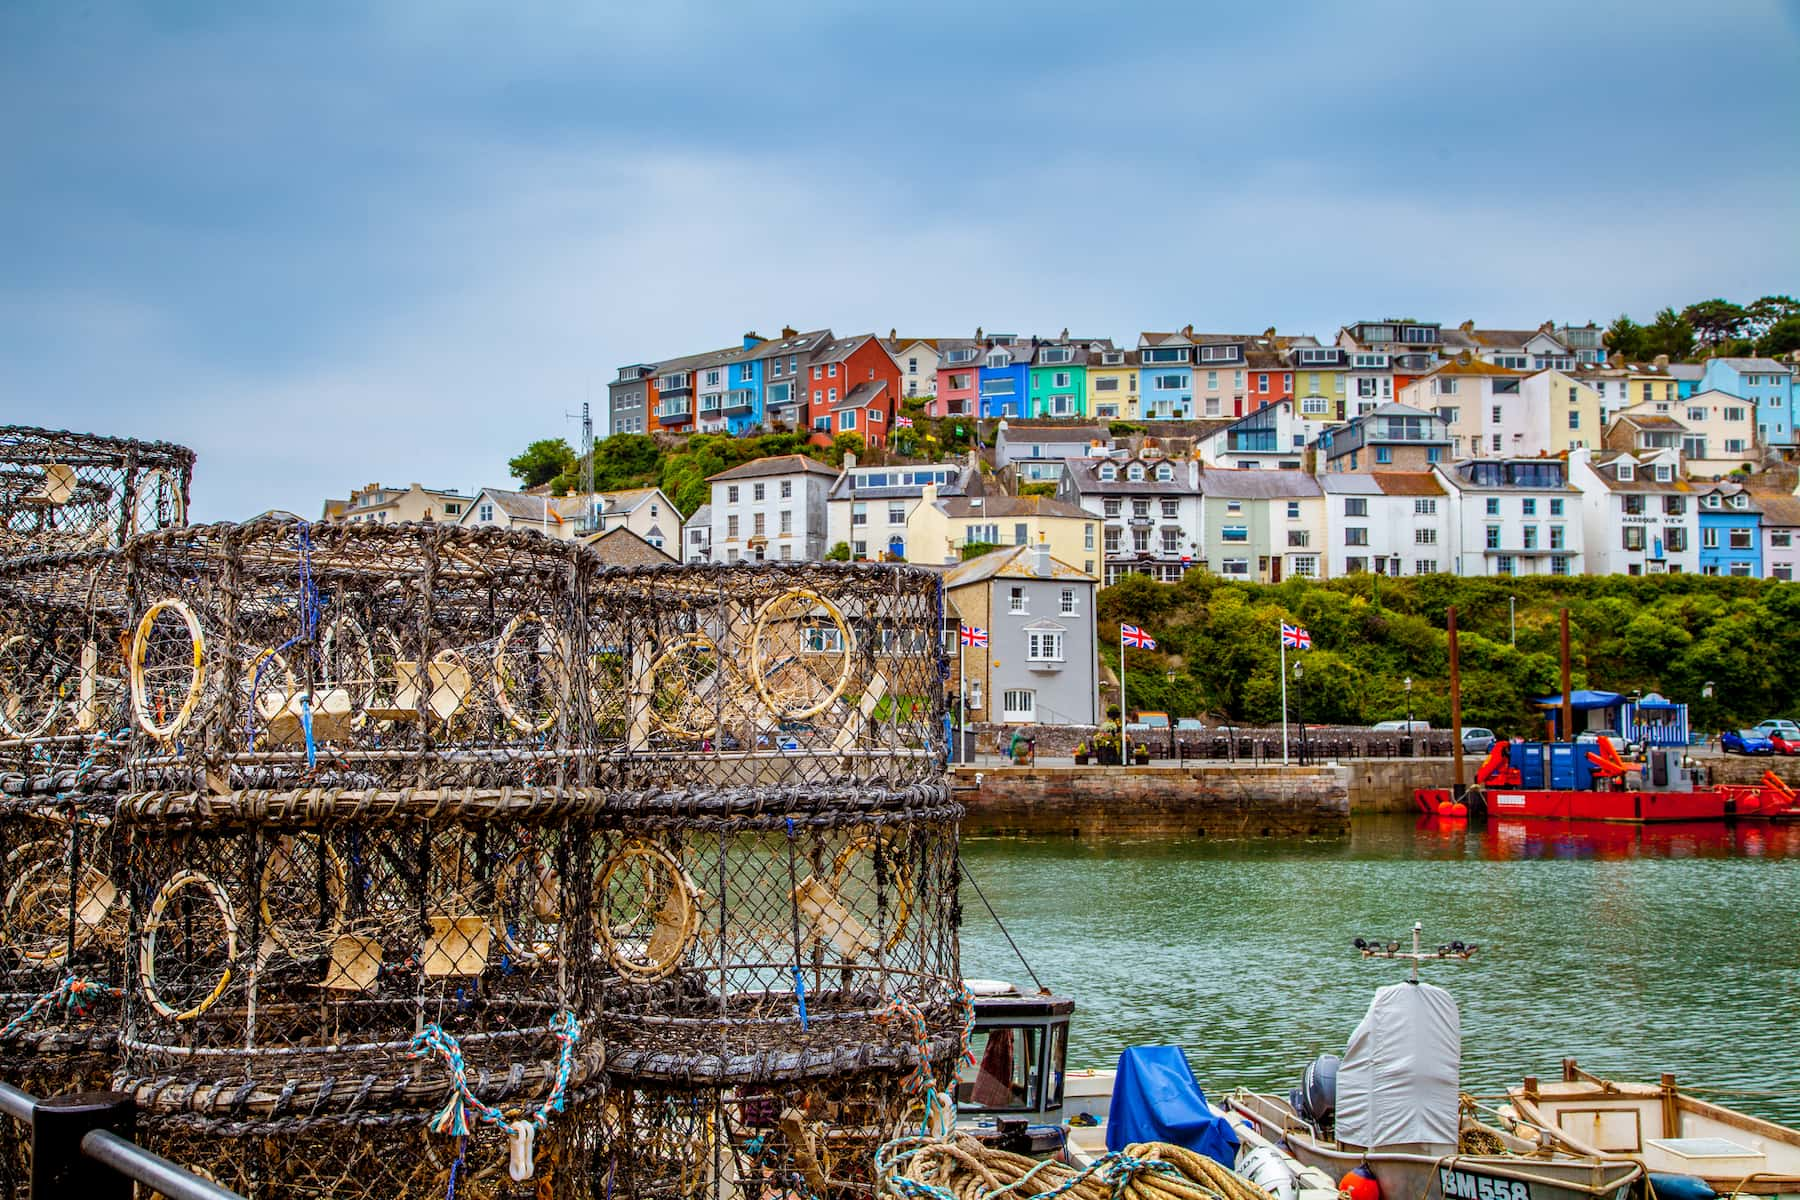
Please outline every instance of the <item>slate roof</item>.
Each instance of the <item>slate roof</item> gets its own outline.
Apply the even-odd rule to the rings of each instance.
[[[1453,360],[1446,362],[1426,373],[1426,378],[1438,376],[1523,378],[1530,372],[1501,367],[1481,360],[1476,359],[1466,363]]]
[[[1047,425],[1017,426],[1003,421],[1008,442],[1075,443],[1089,444],[1093,441],[1107,442],[1111,440],[1111,433],[1101,426],[1063,426]]]
[[[1786,373],[1791,373],[1792,365],[1763,357],[1736,357],[1734,358],[1720,358],[1719,361],[1739,371]]]
[[[1800,527],[1800,497],[1784,491],[1765,491],[1751,489],[1752,500],[1761,508],[1764,526]]]
[[[1095,578],[1054,557],[1050,558],[1051,576],[1039,576],[1033,569],[1034,548],[1028,546],[990,552],[951,567],[945,571],[943,583],[946,590],[956,589],[996,578],[1059,579],[1093,582]]]
[[[805,365],[824,365],[846,360],[864,343],[873,339],[873,334],[863,334],[832,340],[813,350]]]
[[[800,473],[820,475],[834,479],[838,477],[839,471],[805,455],[791,454],[754,460],[707,477],[707,482],[726,481]]]
[[[1343,494],[1348,495],[1379,495],[1383,492],[1371,473],[1360,472],[1346,472],[1326,475],[1320,480],[1323,491],[1329,495]]]
[[[1615,414],[1613,420],[1626,422],[1640,429],[1666,429],[1686,431],[1688,426],[1671,416],[1659,414],[1639,414],[1624,410]]]
[[[875,401],[886,388],[886,381],[878,379],[873,381],[863,381],[850,390],[843,398],[831,407],[833,411],[863,407]]]
[[[1095,516],[1078,506],[1043,496],[1018,497],[999,494],[984,496],[940,496],[938,507],[953,518],[989,517],[997,519],[1033,516],[1076,518],[1086,520],[1098,520]]]
[[[1234,499],[1263,499],[1315,497],[1324,494],[1320,484],[1312,475],[1302,470],[1233,469],[1210,467],[1200,473],[1200,491],[1202,495]]]
[[[611,566],[634,566],[653,565],[674,562],[675,558],[622,525],[590,538],[585,545],[605,564]]]
[[[481,494],[492,500],[499,510],[514,518],[544,523],[545,514],[545,497],[521,492],[484,488]],[[554,506],[549,507],[549,525],[560,524],[563,519]],[[471,509],[465,511],[473,511],[477,506],[471,504]]]
[[[1592,467],[1607,489],[1611,492],[1656,494],[1673,493],[1689,493],[1694,489],[1682,475],[1678,466],[1673,467],[1671,481],[1661,483],[1655,479],[1653,473],[1654,464],[1647,463],[1624,451],[1594,454],[1590,462]],[[1634,463],[1633,480],[1621,481],[1617,475],[1617,467],[1622,459],[1629,459]],[[1653,472],[1647,477],[1645,471]]]
[[[1065,460],[1063,465],[1072,486],[1077,492],[1090,494],[1162,496],[1177,495],[1199,495],[1199,488],[1187,482],[1188,473],[1187,464],[1164,459],[1148,460],[1086,458]],[[1125,477],[1126,466],[1133,461],[1142,462],[1146,468],[1147,479],[1133,481]],[[1175,471],[1174,479],[1167,481],[1158,481],[1153,477],[1155,466],[1168,461]],[[1100,468],[1109,463],[1118,470],[1118,477],[1111,481],[1102,480],[1099,475]]]

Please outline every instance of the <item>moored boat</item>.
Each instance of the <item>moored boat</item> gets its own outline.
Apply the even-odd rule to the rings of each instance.
[[[1561,1080],[1541,1082],[1531,1076],[1509,1090],[1510,1110],[1500,1109],[1501,1120],[1513,1119],[1521,1129],[1535,1131],[1579,1154],[1634,1157],[1644,1163],[1659,1194],[1703,1194],[1677,1185],[1673,1180],[1698,1179],[1718,1195],[1742,1194],[1800,1197],[1800,1131],[1737,1111],[1682,1090],[1672,1075],[1664,1074],[1656,1084],[1607,1080],[1581,1069],[1574,1058],[1563,1059]]]

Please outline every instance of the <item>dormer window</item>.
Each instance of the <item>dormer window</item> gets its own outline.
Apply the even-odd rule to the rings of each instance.
[[[1173,480],[1174,473],[1171,464],[1163,463],[1156,468],[1155,477],[1159,482],[1169,482]]]
[[[1242,360],[1242,346],[1238,344],[1223,344],[1221,345],[1208,345],[1200,347],[1200,362],[1234,362]]]
[[[1115,467],[1111,464],[1103,464],[1098,471],[1098,478],[1103,482],[1114,482],[1117,477],[1117,472]]]
[[[1743,509],[1748,507],[1748,500],[1745,495],[1740,494],[1733,497],[1731,501],[1734,508]]]
[[[1138,463],[1133,463],[1128,467],[1127,474],[1127,478],[1132,481],[1142,481],[1145,477],[1145,470],[1142,464]]]
[[[991,369],[1005,368],[1011,365],[1011,357],[1006,351],[997,350],[987,356],[986,363],[987,367]]]
[[[1124,351],[1108,351],[1102,353],[1102,363],[1108,365],[1118,365],[1123,363],[1124,359]]]
[[[1655,477],[1658,482],[1666,483],[1671,481],[1672,477],[1672,469],[1667,463],[1660,463],[1655,465]]]
[[[1617,477],[1620,482],[1633,482],[1635,477],[1634,464],[1622,461],[1617,464]]]
[[[1072,362],[1073,357],[1073,351],[1066,347],[1052,347],[1044,349],[1041,353],[1041,361],[1045,364],[1060,364]]]

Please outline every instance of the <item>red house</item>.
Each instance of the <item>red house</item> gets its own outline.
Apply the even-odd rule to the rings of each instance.
[[[852,432],[861,435],[869,446],[885,445],[892,429],[901,389],[901,371],[898,363],[876,335],[864,334],[834,340],[819,348],[803,365],[807,426],[812,432],[810,442],[827,445],[838,432]]]

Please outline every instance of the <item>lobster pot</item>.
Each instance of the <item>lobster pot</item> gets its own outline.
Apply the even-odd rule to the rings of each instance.
[[[592,1200],[596,1162],[602,1148],[603,1104],[592,1087],[571,1095],[565,1112],[536,1136],[531,1177],[515,1181],[509,1172],[510,1146],[505,1131],[480,1125],[461,1141],[430,1132],[416,1115],[287,1119],[275,1122],[199,1116],[139,1116],[139,1140],[148,1148],[252,1200],[400,1200],[417,1197],[441,1200],[451,1195],[464,1200]]]
[[[600,1064],[600,1041],[589,1029],[562,1065],[558,1025],[591,1011],[594,978],[591,842],[571,819],[580,811],[576,800],[522,789],[484,792],[150,794],[128,797],[119,808],[132,913],[119,1082],[147,1112],[263,1122],[369,1113],[420,1115],[439,1108],[450,1093],[450,1075],[434,1057],[413,1055],[415,1033],[434,1025],[456,1040],[476,1098],[498,1107],[528,1106],[585,1084]]]
[[[14,426],[0,426],[0,558],[121,546],[132,535],[185,524],[195,455],[190,449],[172,444]]]
[[[762,816],[641,818],[598,837],[597,928],[607,978],[602,1017],[608,1048],[608,1071],[615,1080],[704,1081],[719,1086],[827,1078],[864,1069],[916,1067],[921,1037],[952,1038],[963,1018],[957,960],[957,823],[961,812],[941,786],[896,794],[886,811],[844,812],[799,809]]]
[[[917,568],[788,563],[720,567],[673,566],[599,571],[586,603],[589,730],[595,783],[625,789],[720,791],[825,785],[851,794],[863,786],[899,788],[940,779],[945,759],[942,583],[935,573]]]
[[[865,1197],[875,1195],[874,1152],[893,1137],[919,1133],[933,1117],[904,1074],[873,1069],[824,1080],[739,1086],[725,1089],[658,1087],[612,1088],[602,1116],[602,1147],[594,1162],[594,1194],[642,1200],[708,1200],[745,1196]],[[932,1068],[939,1081],[948,1070],[948,1055]]]
[[[430,525],[314,525],[297,521],[261,520],[246,524],[198,527],[141,538],[126,550],[132,617],[129,669],[135,788],[160,791],[504,787],[571,784],[580,772],[578,705],[585,703],[586,680],[579,609],[589,564],[580,548],[530,533]]]
[[[123,558],[111,550],[0,560],[0,792],[16,796],[116,790],[122,783],[128,724],[122,635],[126,624]]]

